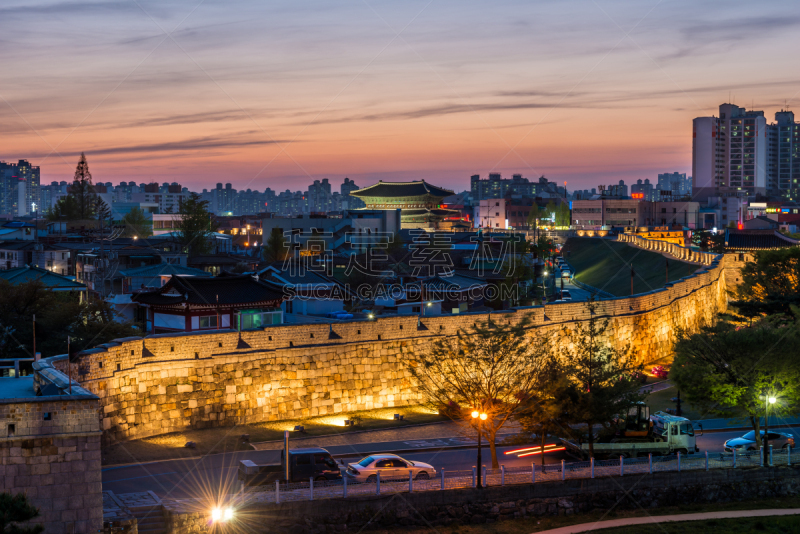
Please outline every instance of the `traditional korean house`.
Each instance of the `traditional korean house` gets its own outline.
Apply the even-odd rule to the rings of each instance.
[[[238,329],[245,330],[256,329],[283,322],[281,303],[285,298],[281,288],[268,282],[257,280],[251,275],[229,275],[210,278],[173,276],[164,286],[154,291],[136,293],[131,297],[131,301],[146,309],[146,330],[152,333],[185,332],[221,329]]]

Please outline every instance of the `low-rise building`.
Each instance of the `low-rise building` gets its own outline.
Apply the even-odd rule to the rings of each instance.
[[[163,287],[151,292],[142,292],[132,295],[131,300],[146,309],[145,327],[147,332],[155,333],[184,332],[223,329],[256,329],[283,322],[283,313],[280,306],[285,297],[281,288],[247,275],[235,275],[206,278],[198,277],[188,280],[182,277],[172,277]]]
[[[325,316],[332,313],[343,312],[345,300],[350,296],[344,285],[320,271],[310,270],[304,262],[289,262],[285,264],[278,262],[258,272],[259,279],[270,283],[282,289],[285,297],[281,307],[285,313],[297,315]]]
[[[480,200],[479,205],[475,206],[474,223],[474,228],[509,229],[509,224],[507,209],[507,203],[506,199],[500,198],[495,199],[488,199]]]
[[[601,199],[590,200],[575,200],[572,204],[572,222],[574,227],[581,229],[597,229],[615,227],[625,227],[664,226],[681,225],[688,228],[701,228],[700,217],[700,206],[698,202],[685,201],[665,202],[653,202],[637,199]]]
[[[59,246],[42,243],[36,243],[32,241],[8,241],[0,243],[0,269],[9,269],[21,267],[28,265],[35,266],[58,274],[69,275],[72,271],[70,250]]]

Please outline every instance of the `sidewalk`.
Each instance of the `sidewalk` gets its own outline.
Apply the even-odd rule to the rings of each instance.
[[[475,432],[452,421],[400,428],[354,432],[305,437],[301,434],[290,432],[290,440],[293,446],[326,448],[337,446],[357,445],[369,443],[409,442],[409,448],[452,446],[465,440],[475,440]],[[695,422],[702,424],[703,432],[746,431],[752,430],[749,424],[726,419],[707,419]],[[800,426],[800,417],[770,419],[770,429]],[[282,441],[255,442],[250,445],[256,450],[279,450],[284,447]],[[503,435],[514,434],[520,430],[516,423],[508,423],[502,430]],[[431,443],[422,443],[427,440]]]
[[[300,434],[290,433],[290,441],[294,446],[303,447],[320,447],[327,448],[337,446],[343,446],[385,442],[409,442],[409,446],[414,448],[444,446],[451,446],[463,441],[475,439],[474,431],[453,422],[443,422],[424,425],[410,426],[400,428],[304,437]],[[283,441],[267,441],[250,444],[256,450],[279,450],[283,448]],[[503,426],[503,434],[519,432],[518,424],[508,424]]]
[[[670,522],[681,522],[714,519],[731,519],[753,517],[761,517],[795,515],[800,515],[800,509],[766,509],[762,510],[725,511],[662,516],[652,516],[609,520],[568,526],[539,532],[535,534],[570,534],[647,524],[656,524]]]

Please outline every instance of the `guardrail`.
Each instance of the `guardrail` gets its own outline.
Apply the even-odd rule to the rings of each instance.
[[[685,455],[653,456],[607,460],[594,460],[546,465],[542,466],[532,463],[530,467],[517,467],[494,469],[482,469],[481,480],[484,486],[497,486],[564,481],[568,479],[579,479],[650,474],[658,472],[741,468],[764,466],[762,451],[742,452],[709,452]],[[388,480],[381,480],[380,476],[368,482],[358,482],[345,478],[334,481],[316,481],[311,479],[307,482],[284,484],[277,482],[271,486],[241,487],[236,499],[244,503],[273,503],[392,494],[408,492],[443,491],[452,489],[475,488],[478,483],[478,474],[474,466],[471,471],[440,470],[435,477],[414,478],[411,472],[406,476],[395,476]],[[768,465],[785,466],[792,465],[792,452],[790,447],[773,451],[770,445]]]

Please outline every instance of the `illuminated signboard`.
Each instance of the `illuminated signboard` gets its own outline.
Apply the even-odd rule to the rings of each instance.
[[[636,199],[642,199],[644,198],[644,194],[642,193],[632,193],[631,196],[631,198]]]

